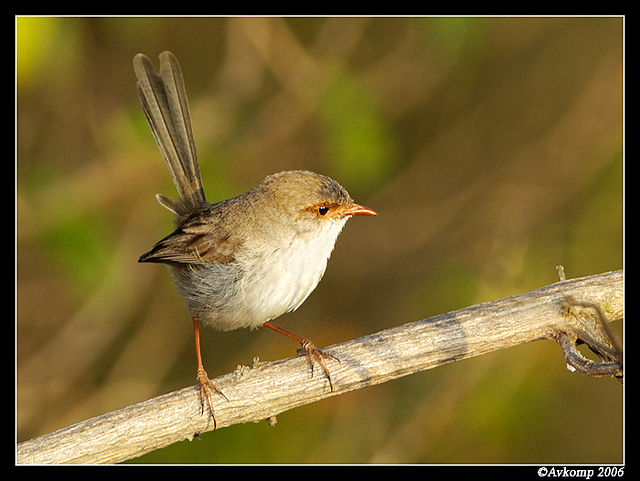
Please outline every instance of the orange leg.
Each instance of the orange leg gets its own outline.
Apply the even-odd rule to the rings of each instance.
[[[204,368],[201,355],[199,325],[199,318],[194,315],[193,320],[195,343],[197,362],[197,378],[200,392],[201,408],[201,415],[204,415],[205,405],[205,399],[213,420],[215,430],[216,424],[211,398],[211,393],[212,391],[222,396],[228,401],[226,397],[212,382],[209,378]]]
[[[309,340],[296,335],[268,321],[263,324],[263,325],[296,341],[302,345],[300,350],[306,354],[311,368],[311,373],[313,377],[313,358],[315,357],[321,366],[328,381],[329,382],[330,390],[333,391],[333,386],[329,372],[326,366],[325,359],[330,358],[339,362],[341,362],[337,358],[320,350]]]

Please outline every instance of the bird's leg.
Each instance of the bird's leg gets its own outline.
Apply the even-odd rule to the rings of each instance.
[[[263,324],[263,325],[290,338],[300,343],[301,347],[302,348],[297,351],[306,353],[311,369],[311,374],[313,377],[313,359],[315,358],[319,363],[329,383],[330,389],[333,392],[333,384],[326,364],[325,359],[330,358],[336,361],[341,362],[338,358],[324,352],[316,347],[310,340],[296,335],[268,321]]]
[[[214,430],[216,426],[216,422],[211,398],[211,393],[214,392],[218,394],[228,401],[226,397],[213,383],[209,378],[204,368],[201,355],[199,325],[199,319],[197,316],[193,316],[193,321],[194,329],[197,364],[197,379],[199,386],[201,406],[201,415],[204,415],[205,407],[205,400],[214,423]]]

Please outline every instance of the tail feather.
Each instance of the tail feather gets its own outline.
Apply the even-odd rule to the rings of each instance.
[[[134,58],[134,69],[138,79],[137,88],[142,107],[155,139],[169,169],[180,198],[178,201],[171,201],[164,196],[161,204],[180,215],[195,211],[206,202],[202,185],[191,125],[189,107],[180,66],[175,56],[167,51],[160,54],[160,69],[158,75],[149,58],[142,54],[137,54]]]

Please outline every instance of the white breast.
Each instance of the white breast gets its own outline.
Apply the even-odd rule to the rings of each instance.
[[[246,276],[244,284],[244,302],[248,310],[252,312],[256,323],[261,324],[266,321],[298,308],[311,293],[322,278],[339,233],[347,219],[340,219],[325,223],[322,231],[317,235],[293,238],[289,245],[280,246],[265,257],[253,274]]]
[[[323,275],[336,240],[347,218],[339,218],[322,223],[318,232],[299,234],[280,242],[269,242],[269,251],[261,247],[252,252],[240,251],[236,252],[237,263],[230,265],[211,265],[172,270],[174,275],[182,278],[176,284],[181,287],[180,293],[187,303],[193,316],[198,316],[203,323],[221,330],[229,330],[248,327],[255,328],[267,321],[298,308],[316,287]]]

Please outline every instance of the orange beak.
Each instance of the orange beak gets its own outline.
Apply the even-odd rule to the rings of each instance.
[[[343,216],[362,215],[371,216],[375,216],[378,214],[373,210],[364,206],[356,204],[346,208],[339,214]]]

